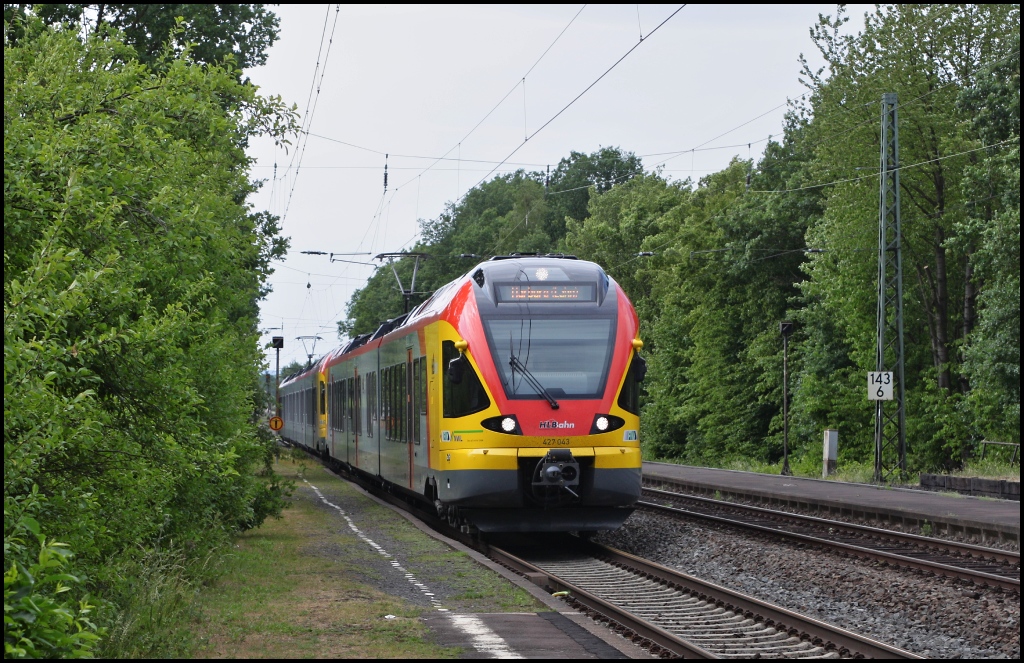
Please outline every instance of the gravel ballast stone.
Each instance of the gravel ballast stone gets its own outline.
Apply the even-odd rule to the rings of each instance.
[[[799,544],[741,532],[725,526],[697,525],[638,511],[617,531],[598,534],[597,541],[723,586],[930,658],[1020,658],[1020,596],[979,587],[955,579],[928,577],[918,573],[884,567],[880,563],[851,558]]]

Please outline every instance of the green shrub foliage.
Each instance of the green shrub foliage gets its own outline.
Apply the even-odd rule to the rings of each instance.
[[[8,656],[86,656],[95,644],[91,599],[101,603],[127,581],[116,572],[161,550],[183,551],[187,558],[201,559],[235,532],[256,526],[282,508],[282,486],[269,470],[275,443],[258,429],[260,352],[257,320],[271,260],[286,249],[274,217],[251,210],[244,201],[255,185],[248,180],[244,148],[250,137],[269,133],[281,138],[294,129],[294,114],[277,99],[262,98],[229,66],[197,65],[187,52],[165,51],[154,66],[139,63],[134,50],[113,37],[82,39],[75,30],[50,29],[30,20],[19,23],[19,39],[5,42],[4,353],[4,418],[5,640]],[[118,605],[106,605],[104,620],[116,619]],[[19,604],[36,608],[8,608],[9,595]]]

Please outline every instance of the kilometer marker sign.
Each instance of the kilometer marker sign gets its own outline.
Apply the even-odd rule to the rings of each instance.
[[[868,372],[868,400],[876,401],[889,400],[893,400],[893,372]]]

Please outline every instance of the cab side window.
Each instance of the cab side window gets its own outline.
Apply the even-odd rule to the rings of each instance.
[[[461,417],[481,411],[490,406],[490,402],[478,376],[469,361],[464,358],[460,379],[455,382],[449,369],[452,361],[459,358],[460,354],[452,341],[444,341],[442,345],[442,353],[444,377],[443,384],[443,417]]]

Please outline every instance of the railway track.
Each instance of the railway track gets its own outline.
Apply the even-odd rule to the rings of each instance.
[[[486,542],[449,526],[428,509],[423,509],[363,478],[342,472],[341,476],[353,481],[383,499],[409,512],[436,530],[476,549],[554,593],[565,592],[566,602],[663,658],[919,658],[923,657],[719,586],[629,554],[568,535],[531,537],[507,536]]]
[[[523,574],[553,592],[565,592],[570,603],[661,657],[708,658],[921,658],[913,654],[622,552],[592,543],[560,541],[556,544],[489,547],[488,554],[495,560]]]
[[[1020,590],[1020,557],[1017,553],[819,518],[650,488],[644,488],[644,497],[661,502],[640,501],[638,508],[675,518],[704,520],[838,550],[857,557],[879,561],[901,568],[908,568],[941,576],[956,578],[1018,594]]]

